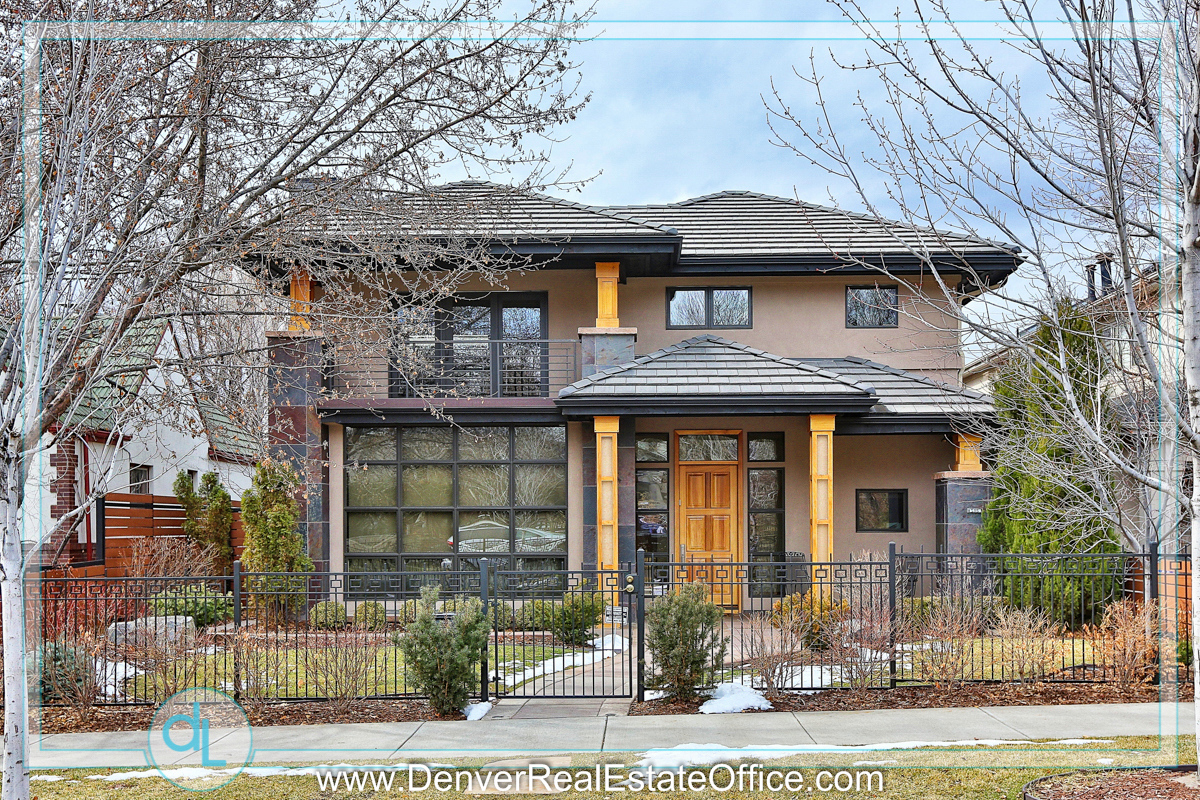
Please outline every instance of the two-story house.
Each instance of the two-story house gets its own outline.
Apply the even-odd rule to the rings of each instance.
[[[657,560],[716,562],[780,560],[786,552],[824,561],[896,542],[910,551],[936,549],[939,482],[981,476],[976,441],[957,423],[990,412],[986,398],[957,384],[962,361],[958,330],[925,263],[912,253],[936,240],[945,249],[927,252],[956,292],[968,297],[984,290],[966,276],[1002,282],[1019,263],[1013,251],[975,238],[939,236],[782,198],[735,190],[664,205],[595,208],[537,194],[523,195],[495,250],[540,258],[540,268],[507,277],[503,289],[479,283],[444,303],[425,335],[399,345],[406,357],[369,368],[391,379],[369,381],[336,359],[336,345],[303,328],[270,335],[276,377],[271,418],[278,434],[273,447],[302,466],[308,485],[304,513],[310,555],[323,569],[353,571],[433,570],[470,563],[483,554],[516,570],[609,567],[632,561],[638,547]],[[292,276],[293,301],[301,305],[322,290],[303,276]],[[448,196],[487,192],[486,183],[447,186]],[[905,276],[918,293],[885,279],[871,264]],[[412,396],[414,384],[451,395],[441,400]],[[430,414],[431,404],[453,418]]]

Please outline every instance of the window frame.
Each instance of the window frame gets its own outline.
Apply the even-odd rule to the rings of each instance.
[[[654,553],[647,551],[647,561],[671,561],[671,539],[672,523],[671,504],[672,500],[671,491],[671,469],[668,462],[663,462],[641,462],[642,466],[635,467],[635,498],[634,502],[635,522],[634,530],[635,544],[635,550],[639,536],[640,518],[643,514],[662,516],[665,521],[666,536],[665,549],[663,553]],[[636,493],[636,487],[640,482],[639,477],[642,472],[662,472],[665,476],[664,486],[665,490],[663,507],[641,508]]]
[[[908,533],[910,528],[909,509],[909,490],[905,488],[861,488],[855,490],[855,533]],[[864,493],[895,493],[900,496],[902,505],[902,528],[865,528],[861,526],[861,521],[859,517],[859,498]]]
[[[877,283],[869,285],[849,285],[845,286],[844,309],[844,325],[846,329],[855,330],[868,330],[895,329],[899,327],[899,303],[900,299],[899,284],[881,284]],[[896,323],[886,325],[852,325],[850,318],[850,305],[853,290],[879,290],[881,289],[892,289],[895,293],[895,305]]]
[[[753,291],[750,285],[738,285],[736,286],[666,286],[665,301],[665,312],[666,330],[724,330],[751,329],[753,325]],[[713,324],[713,291],[742,291],[747,293],[747,322],[743,325],[719,325]],[[705,295],[705,324],[699,325],[676,325],[671,323],[671,302],[676,291],[703,291]]]
[[[420,425],[348,425],[348,429],[392,428],[396,430],[395,449],[390,460],[366,459],[351,461],[346,458],[347,434],[343,446],[343,469],[348,475],[352,463],[356,466],[390,466],[396,470],[394,506],[350,505],[350,480],[343,480],[343,565],[346,569],[352,560],[392,562],[409,572],[406,562],[427,562],[432,559],[449,559],[454,563],[486,557],[502,563],[500,569],[514,568],[517,559],[557,559],[565,565],[568,554],[569,531],[564,529],[562,550],[555,552],[520,551],[516,549],[518,515],[523,512],[561,512],[569,525],[570,479],[568,468],[569,449],[565,424],[529,424],[512,423],[493,425],[467,425],[462,428],[505,428],[508,432],[507,454],[503,459],[471,460],[458,457],[460,426]],[[459,503],[460,483],[460,466],[496,466],[505,466],[508,471],[508,500],[506,504],[494,506],[466,505]],[[451,469],[451,505],[405,505],[403,488],[404,468],[412,466],[443,466]],[[460,513],[495,513],[507,516],[508,544],[505,551],[460,552],[459,532]],[[405,552],[403,545],[405,530],[404,514],[413,512],[450,513],[452,546],[449,551],[438,552],[420,551]],[[517,467],[544,465],[562,467],[563,476],[564,504],[518,505],[516,492]],[[393,513],[395,518],[394,550],[371,553],[350,549],[349,520],[353,513]],[[517,428],[560,428],[563,432],[563,453],[560,459],[516,459]],[[403,457],[404,431],[430,427],[450,430],[450,457],[444,460]]]
[[[149,464],[129,462],[129,494],[139,494],[152,495],[154,473],[153,466]],[[134,479],[134,470],[145,470],[145,479],[136,481]],[[139,491],[140,488],[144,488],[144,491]]]
[[[747,558],[752,561],[756,557],[779,554],[787,551],[786,528],[786,469],[784,460],[770,461],[748,462],[753,465],[746,467],[746,532]],[[751,548],[752,519],[755,514],[771,514],[777,517],[781,549],[768,551],[756,551]],[[751,483],[750,473],[756,470],[768,470],[776,472],[778,476],[778,505],[773,507],[754,507],[750,489]]]
[[[786,437],[784,431],[749,431],[746,435],[746,461],[750,464],[783,464],[785,460]],[[781,457],[777,459],[756,459],[751,456],[751,442],[755,439],[771,439],[777,442],[777,452]]]

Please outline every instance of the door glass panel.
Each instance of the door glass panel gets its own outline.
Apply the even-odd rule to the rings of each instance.
[[[672,293],[669,305],[669,325],[674,326],[703,327],[706,321],[705,296],[705,290],[676,290]]]
[[[659,560],[663,560],[668,554],[669,549],[668,520],[667,513],[657,514],[637,514],[636,547],[645,550],[648,556],[657,556]]]
[[[679,461],[738,461],[738,436],[731,434],[685,434],[679,436]]]
[[[668,471],[664,469],[639,469],[636,473],[636,486],[637,508],[654,510],[667,508],[668,500]]]
[[[401,459],[406,460],[437,461],[447,461],[451,459],[452,451],[452,430],[448,427],[412,427],[404,429],[401,441]]]
[[[663,463],[668,461],[668,434],[638,434],[636,438],[636,461],[641,462]]]
[[[749,543],[751,552],[756,554],[778,552],[783,551],[783,536],[782,515],[774,512],[766,513],[750,513],[750,520]]]
[[[782,470],[774,469],[750,469],[749,474],[749,509],[775,509],[783,507],[782,492]]]
[[[541,314],[540,307],[503,307],[501,311],[501,338],[506,340],[541,339]]]
[[[452,552],[453,522],[453,514],[449,512],[412,511],[403,513],[403,523],[404,527],[401,552],[412,553],[433,553]]]
[[[453,471],[450,465],[405,465],[402,472],[402,502],[406,507],[423,506],[453,506]]]
[[[493,465],[472,464],[459,466],[459,506],[509,506],[509,470],[507,465]]]
[[[515,495],[514,506],[563,506],[567,505],[566,490],[566,468],[561,465],[528,464],[515,466]]]
[[[458,436],[458,456],[460,460],[476,461],[509,460],[509,447],[508,428],[496,427],[469,427],[460,430]]]
[[[464,511],[459,513],[458,550],[461,554],[474,553],[509,552],[510,539],[509,532],[509,515],[507,511],[492,511],[472,512]]]
[[[749,296],[749,291],[745,289],[714,289],[712,293],[713,313],[713,325],[717,327],[742,326],[748,326],[750,321]]]
[[[383,507],[394,507],[396,503],[396,467],[389,465],[373,465],[346,469],[347,506]]]
[[[396,513],[368,512],[352,512],[347,515],[347,551],[353,553],[373,553],[377,552],[390,553],[396,552]]]
[[[561,426],[528,426],[515,428],[515,459],[519,461],[562,460],[566,459],[566,428]]]
[[[516,516],[516,535],[515,550],[519,552],[566,552],[566,511],[517,511]]]
[[[346,463],[374,460],[395,461],[396,428],[368,427],[364,428],[346,427],[345,457]]]

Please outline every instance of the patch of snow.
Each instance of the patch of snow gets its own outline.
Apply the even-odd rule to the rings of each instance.
[[[1097,758],[1097,763],[1104,765],[1110,765],[1114,763],[1114,759],[1108,758]]]
[[[106,697],[116,700],[124,700],[124,683],[143,672],[133,665],[122,661],[108,661],[104,659],[98,659],[95,663],[98,682],[103,693]]]
[[[55,782],[64,780],[64,776],[52,775],[29,775],[29,781],[38,781]]]
[[[332,770],[384,770],[407,771],[415,765],[407,763],[399,763],[392,765],[377,764],[368,765],[340,763],[297,767],[257,767],[249,766],[240,771],[243,776],[258,777],[274,777],[278,776],[297,777],[312,776]],[[184,767],[175,769],[163,770],[151,769],[122,772],[105,775],[88,775],[88,779],[116,782],[146,778],[165,777],[172,780],[197,780],[207,778],[220,778],[238,774],[237,768],[215,770],[197,767]],[[451,764],[428,764],[428,768],[453,768]],[[45,780],[60,780],[58,776],[47,776],[39,778]],[[39,779],[32,775],[30,779]]]
[[[699,713],[707,714],[740,713],[749,709],[770,710],[774,707],[760,691],[740,683],[721,683],[713,690],[712,698],[700,706]]]
[[[577,667],[586,666],[612,657],[619,651],[598,649],[590,651],[564,655],[545,660],[518,673],[507,673],[504,677],[504,682],[511,686],[518,686],[529,680],[549,674],[553,674]],[[620,639],[624,641],[622,637],[603,637]]]
[[[589,644],[599,651],[623,652],[627,649],[629,644],[628,640],[621,636],[617,635],[608,635],[591,640]]]
[[[477,721],[483,719],[486,714],[492,709],[493,705],[491,702],[479,702],[481,703],[468,704],[468,706],[462,710],[468,721]]]
[[[953,741],[913,741],[858,745],[755,745],[739,748],[716,744],[684,744],[673,747],[647,751],[636,766],[651,766],[657,768],[676,768],[717,764],[743,759],[759,761],[784,758],[806,753],[863,752],[949,747],[988,747],[1036,744],[1030,739],[972,739]],[[1095,739],[1066,739],[1035,743],[1043,745],[1066,744],[1109,744],[1113,740]]]
[[[647,701],[661,699],[666,695],[665,691],[659,690],[646,690],[644,693],[644,699]]]

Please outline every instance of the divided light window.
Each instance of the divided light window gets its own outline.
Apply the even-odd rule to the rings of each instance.
[[[677,287],[667,289],[667,328],[701,329],[748,328],[752,327],[751,290],[747,287]]]
[[[437,426],[381,427],[347,427],[345,443],[345,547],[347,572],[436,571],[450,565],[469,569],[484,554],[502,569],[530,570],[564,569],[567,534],[566,428],[560,426],[499,426],[454,428]]]
[[[669,541],[670,519],[669,502],[668,433],[648,433],[636,435],[636,461],[640,464],[656,464],[660,467],[639,466],[635,474],[637,513],[636,538],[636,548],[645,549],[647,561],[666,561],[670,560]]]
[[[846,290],[846,328],[891,328],[898,327],[898,286],[848,286]]]
[[[904,532],[908,530],[908,514],[907,490],[858,489],[856,493],[856,530],[860,532]]]

